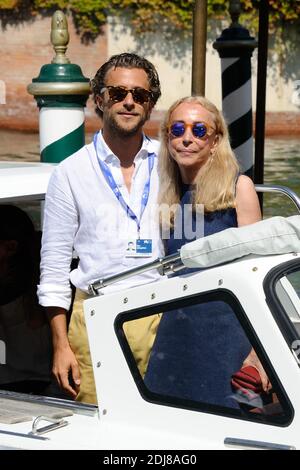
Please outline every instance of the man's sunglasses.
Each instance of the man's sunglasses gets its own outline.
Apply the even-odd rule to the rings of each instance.
[[[134,101],[139,104],[143,104],[150,101],[152,97],[152,93],[150,91],[140,87],[136,87],[132,89],[128,89],[124,87],[120,86],[106,86],[101,89],[101,94],[106,90],[108,91],[109,97],[112,101],[116,102],[120,102],[124,100],[128,93],[131,93]]]
[[[203,138],[207,136],[209,136],[216,130],[205,122],[196,122],[192,124],[186,124],[185,122],[181,121],[176,121],[171,124],[168,128],[169,133],[174,137],[182,137],[185,133],[187,128],[191,129],[194,137],[199,138]]]

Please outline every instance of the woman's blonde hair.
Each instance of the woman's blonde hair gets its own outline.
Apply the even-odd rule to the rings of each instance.
[[[216,130],[217,144],[213,154],[203,166],[197,177],[195,186],[193,204],[200,204],[204,205],[204,212],[210,212],[229,208],[235,206],[235,186],[239,168],[238,163],[230,145],[227,127],[222,113],[208,100],[201,96],[193,96],[179,99],[170,107],[166,114],[161,126],[161,145],[159,155],[160,190],[159,203],[170,207],[180,202],[182,181],[178,165],[175,160],[171,157],[168,146],[169,142],[169,133],[168,129],[171,115],[178,106],[183,103],[194,103],[200,105],[212,114],[212,119]],[[173,221],[170,219],[169,224],[173,225]]]

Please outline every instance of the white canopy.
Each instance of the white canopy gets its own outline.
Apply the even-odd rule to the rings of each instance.
[[[196,240],[183,246],[180,251],[181,259],[185,266],[193,268],[200,267],[208,267],[224,263],[250,254],[261,255],[268,255],[281,254],[293,252],[300,252],[300,215],[288,217],[275,217],[258,222],[254,224],[236,228],[231,228],[215,234],[202,238]]]

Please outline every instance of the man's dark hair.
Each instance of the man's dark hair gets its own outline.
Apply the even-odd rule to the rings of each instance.
[[[144,70],[146,73],[148,78],[151,94],[151,102],[154,106],[161,95],[160,84],[158,74],[153,64],[146,59],[133,53],[121,53],[123,54],[114,55],[106,62],[102,65],[96,73],[94,78],[91,81],[91,85],[94,101],[96,104],[96,99],[97,95],[100,95],[101,89],[106,86],[105,80],[107,73],[110,69],[119,67],[126,68],[136,68]],[[103,114],[101,110],[96,106],[96,112],[101,118]]]

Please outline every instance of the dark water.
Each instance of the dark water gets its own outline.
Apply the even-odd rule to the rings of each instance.
[[[294,139],[266,139],[265,144],[265,183],[287,186],[294,190],[300,196],[300,138]],[[0,161],[10,160],[19,161],[39,161],[40,157],[39,152],[39,138],[37,134],[14,132],[0,130]],[[292,215],[296,213],[295,205],[285,196],[270,194],[264,195],[264,217],[268,217],[276,215]],[[92,138],[91,134],[86,135],[86,142],[90,142]]]

